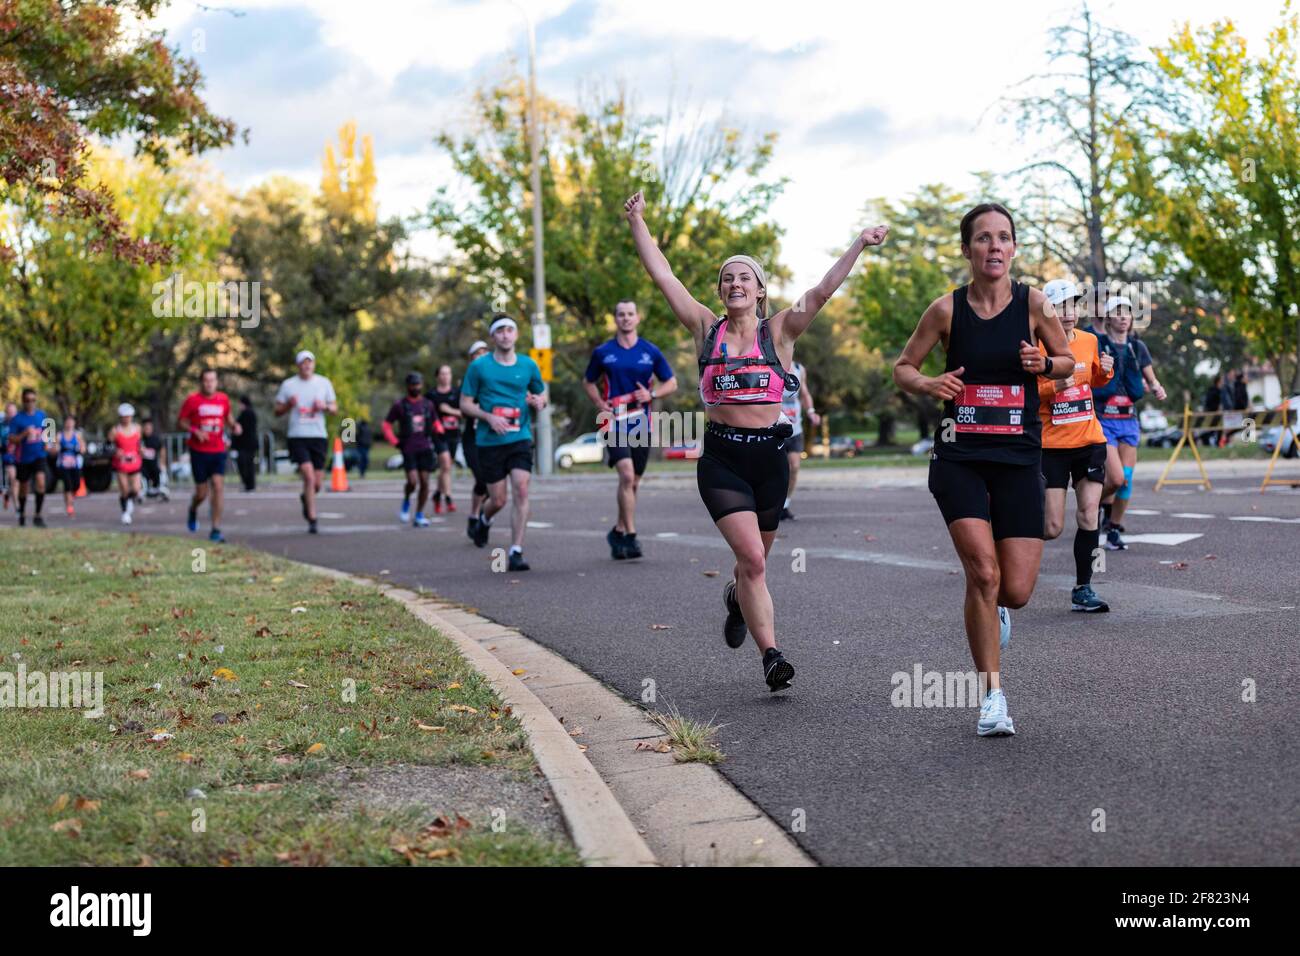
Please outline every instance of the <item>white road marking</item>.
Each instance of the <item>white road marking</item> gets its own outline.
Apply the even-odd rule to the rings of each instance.
[[[1177,546],[1204,536],[1199,533],[1148,533],[1150,534],[1125,535],[1123,540],[1127,543],[1141,543],[1168,546]]]
[[[536,529],[545,529],[554,527],[553,523],[531,521],[527,521],[526,527]]]
[[[1158,510],[1154,510],[1130,508],[1126,512],[1126,514],[1145,516],[1151,516],[1160,515],[1162,512]]]
[[[1212,519],[1218,516],[1212,514],[1196,513],[1184,512],[1186,513],[1174,513],[1170,516],[1176,518],[1203,520]]]
[[[1228,520],[1237,521],[1300,524],[1300,518],[1284,518],[1269,516],[1233,516]]]
[[[661,539],[666,539],[679,537],[679,534],[675,532],[665,532],[661,533],[657,533],[654,537]]]

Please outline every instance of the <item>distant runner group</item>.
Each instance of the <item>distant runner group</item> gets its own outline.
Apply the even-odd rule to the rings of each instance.
[[[1063,534],[1068,490],[1073,486],[1076,506],[1074,612],[1110,610],[1091,585],[1100,549],[1121,550],[1138,444],[1137,406],[1148,390],[1164,399],[1146,347],[1132,336],[1133,304],[1124,296],[1107,299],[1091,332],[1078,326],[1084,293],[1070,280],[1053,280],[1040,290],[1010,279],[1017,234],[1011,212],[994,202],[971,208],[960,224],[961,249],[970,266],[969,282],[931,302],[893,368],[898,388],[942,401],[944,420],[931,455],[928,483],[965,572],[964,624],[974,663],[988,682],[976,729],[982,737],[1015,734],[999,669],[1011,635],[1011,611],[1026,606],[1037,580],[1045,542]],[[770,691],[790,688],[795,670],[779,647],[766,561],[781,521],[789,520],[804,444],[803,422],[819,426],[806,368],[794,359],[795,344],[867,250],[886,241],[887,226],[865,228],[816,285],[785,309],[769,304],[766,272],[756,259],[738,254],[721,263],[714,291],[723,313],[697,300],[678,278],[644,222],[645,199],[638,191],[624,205],[633,245],[647,273],[695,343],[706,426],[696,470],[700,499],[735,557],[733,572],[723,589],[723,637],[735,649],[752,635]],[[405,480],[397,519],[416,528],[429,527],[429,498],[435,515],[457,512],[451,477],[458,448],[473,476],[465,533],[477,548],[486,547],[499,514],[511,504],[507,570],[528,571],[524,550],[534,452],[532,413],[546,407],[548,393],[537,362],[517,352],[518,324],[499,313],[468,351],[469,364],[459,387],[448,364],[438,367],[432,390],[415,370],[382,421],[383,434],[400,452]],[[637,333],[641,318],[635,301],[615,304],[613,337],[592,350],[582,384],[596,412],[607,464],[616,474],[617,519],[605,536],[613,560],[639,560],[636,497],[649,460],[652,404],[675,393],[678,381],[662,351]],[[71,416],[54,438],[33,389],[25,389],[21,410],[10,404],[0,425],[5,499],[25,525],[28,499],[34,498],[33,526],[43,527],[48,457],[54,454],[69,516],[88,447]],[[288,454],[301,479],[300,508],[309,533],[318,534],[318,504],[327,457],[327,417],[339,413],[331,380],[315,373],[315,355],[303,349],[274,397],[274,413],[287,417]],[[178,412],[195,484],[185,523],[195,533],[202,503],[209,504],[210,540],[221,543],[227,437],[244,432],[213,369],[206,369]],[[123,403],[110,433],[122,523],[129,524],[144,490],[158,486],[161,444],[151,422],[135,424],[135,408]],[[920,370],[935,345],[944,348],[944,371],[931,377]]]

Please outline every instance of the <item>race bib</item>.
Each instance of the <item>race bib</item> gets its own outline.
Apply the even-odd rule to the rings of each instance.
[[[517,407],[492,407],[491,414],[506,419],[507,431],[512,432],[516,432],[520,430],[520,425],[521,409]]]
[[[458,430],[460,427],[460,420],[457,416],[451,415],[443,415],[441,421],[445,430]]]
[[[966,385],[954,403],[956,415],[956,432],[974,434],[995,434],[1016,435],[1023,434],[1024,390],[1023,386],[995,385]]]
[[[1109,419],[1132,419],[1135,415],[1135,405],[1128,396],[1116,395],[1107,399],[1102,411],[1102,417]]]
[[[62,469],[75,469],[77,466],[77,455],[74,453],[63,453],[59,459],[59,464]]]
[[[635,400],[634,394],[630,393],[625,395],[615,396],[609,399],[612,415],[611,421],[623,423],[642,413],[643,407],[639,402]],[[605,427],[610,423],[607,421]]]
[[[144,446],[141,453],[143,458],[146,460],[154,460],[157,456],[157,450],[148,446]]]
[[[716,394],[725,396],[725,400],[733,402],[751,400],[765,396],[768,390],[771,374],[769,370],[744,371],[715,373],[712,377],[713,388]]]
[[[422,414],[413,414],[410,416],[411,426],[411,430],[413,434],[419,434],[424,431],[425,421],[425,416]]]
[[[119,464],[125,466],[135,465],[138,457],[133,453],[127,452],[119,453],[118,460]]]
[[[1051,406],[1051,421],[1053,425],[1064,425],[1089,421],[1093,416],[1093,402],[1090,384],[1085,384],[1069,386],[1055,394]]]

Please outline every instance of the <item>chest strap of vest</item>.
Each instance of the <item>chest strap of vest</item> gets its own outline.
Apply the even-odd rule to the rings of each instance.
[[[710,328],[706,334],[702,351],[698,360],[700,379],[704,378],[709,365],[721,365],[729,372],[742,368],[756,365],[771,368],[781,376],[786,390],[794,391],[800,389],[800,381],[797,375],[786,370],[777,355],[767,319],[760,320],[758,330],[759,355],[744,358],[715,356],[713,354],[719,329],[724,319],[718,319]]]

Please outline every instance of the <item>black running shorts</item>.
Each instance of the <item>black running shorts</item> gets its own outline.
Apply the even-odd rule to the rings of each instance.
[[[485,484],[490,485],[506,479],[512,470],[518,469],[531,472],[533,461],[533,445],[529,438],[505,444],[478,445],[477,452],[479,466],[478,475]]]
[[[1044,503],[1045,483],[1039,464],[1019,465],[982,461],[954,461],[933,457],[930,464],[928,485],[938,504],[946,524],[965,518],[975,518],[990,522],[995,540],[1018,537],[1042,539],[1044,529]]]
[[[1082,480],[1087,480],[1100,484],[1104,483],[1107,449],[1106,442],[1066,449],[1042,449],[1041,469],[1048,488],[1067,489],[1071,482],[1077,488]]]
[[[705,432],[702,454],[697,463],[697,483],[701,497],[715,523],[727,515],[742,511],[756,512],[760,531],[771,532],[777,529],[789,482],[789,462],[782,444],[784,435],[773,429],[749,429],[720,426],[710,423]]]

